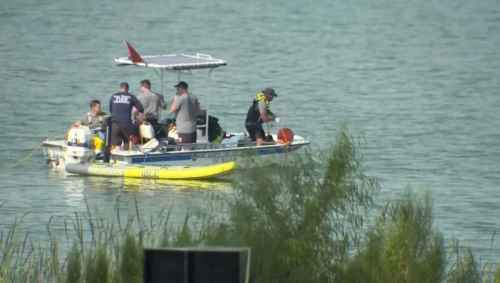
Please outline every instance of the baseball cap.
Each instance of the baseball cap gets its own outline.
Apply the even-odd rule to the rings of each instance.
[[[262,89],[262,93],[266,94],[267,95],[274,96],[272,97],[276,97],[278,96],[274,89],[269,87],[267,89],[266,87],[263,91]]]
[[[188,84],[186,82],[182,81],[178,82],[175,86],[174,84],[174,87],[179,88],[188,89]]]

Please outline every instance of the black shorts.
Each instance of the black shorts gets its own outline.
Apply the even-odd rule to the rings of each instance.
[[[178,133],[178,135],[181,141],[181,143],[196,143],[196,137],[197,139],[196,132],[187,134],[183,133]]]
[[[110,135],[112,145],[121,145],[122,143],[127,144],[129,143],[129,137],[136,134],[136,132],[133,127],[133,125],[125,125],[120,123],[114,122],[112,122],[111,129],[111,137]]]
[[[246,129],[249,134],[252,141],[256,141],[257,138],[265,139],[265,133],[262,127],[262,124],[246,124]]]

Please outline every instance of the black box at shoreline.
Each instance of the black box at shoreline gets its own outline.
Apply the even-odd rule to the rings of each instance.
[[[249,276],[250,254],[250,248],[207,247],[187,247],[181,248],[144,249],[144,283],[247,283]]]

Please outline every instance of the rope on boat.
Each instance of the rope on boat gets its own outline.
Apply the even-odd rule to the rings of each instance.
[[[15,168],[25,162],[32,158],[36,151],[39,151],[37,150],[41,149],[41,144],[38,145],[31,149],[29,153],[22,158],[16,161],[10,168]]]

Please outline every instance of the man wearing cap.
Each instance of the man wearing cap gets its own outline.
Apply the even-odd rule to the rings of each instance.
[[[170,112],[175,113],[176,119],[176,129],[181,143],[196,143],[196,115],[200,110],[198,99],[195,97],[190,95],[188,91],[188,85],[185,81],[181,81],[173,87],[177,88],[176,95],[173,100],[171,105]]]
[[[134,107],[139,113],[143,113],[144,109],[140,101],[133,94],[129,93],[129,84],[123,81],[120,85],[120,91],[112,95],[110,99],[109,105],[111,116],[111,145],[114,147],[119,146],[124,142],[124,148],[128,149],[129,137],[135,134],[135,128],[132,122],[132,111]]]
[[[265,133],[261,124],[273,121],[276,119],[275,115],[271,112],[269,106],[274,97],[277,97],[277,95],[273,88],[266,88],[260,92],[256,94],[256,97],[253,102],[248,111],[245,123],[245,126],[249,134],[252,141],[255,141],[258,146],[263,144],[265,136]]]

